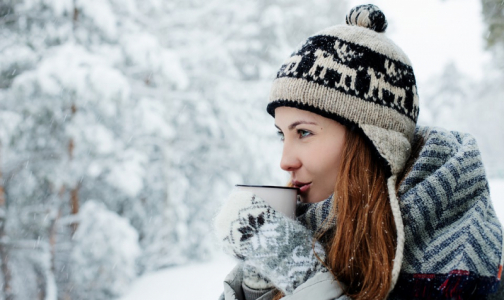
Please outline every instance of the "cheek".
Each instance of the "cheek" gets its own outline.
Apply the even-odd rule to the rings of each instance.
[[[325,164],[321,165],[321,170],[323,170],[324,176],[326,180],[325,181],[329,182],[331,186],[333,186],[337,178],[337,176],[339,168],[339,160],[334,157],[335,156],[329,156],[331,157],[326,157]]]
[[[341,162],[341,154],[342,150],[340,144],[333,144],[328,147],[326,147],[326,151],[322,151],[324,152],[319,154],[319,167],[318,167],[320,175],[324,176],[326,180],[323,181],[329,182],[332,187],[336,180]]]
[[[319,181],[322,178],[329,180],[335,180],[338,171],[338,167],[340,162],[340,152],[335,153],[334,148],[330,147],[328,148],[318,146],[320,147],[314,147],[310,154],[305,156],[306,157],[304,165],[310,173],[315,176],[319,177]]]

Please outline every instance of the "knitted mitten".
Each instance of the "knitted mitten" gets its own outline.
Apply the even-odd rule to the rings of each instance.
[[[224,250],[228,253],[244,261],[244,264],[253,267],[261,276],[266,278],[285,294],[292,294],[295,288],[300,285],[319,272],[326,272],[327,270],[320,262],[314,254],[314,250],[318,257],[323,261],[326,255],[320,243],[315,243],[314,249],[312,249],[313,240],[310,231],[297,222],[276,211],[262,199],[249,192],[241,191],[235,191],[229,197],[227,201],[215,219],[215,226],[218,237],[223,242]]]
[[[257,290],[261,290],[273,288],[274,286],[269,280],[259,273],[258,272],[255,267],[248,264],[244,263],[242,267],[243,273],[243,283],[250,288]]]

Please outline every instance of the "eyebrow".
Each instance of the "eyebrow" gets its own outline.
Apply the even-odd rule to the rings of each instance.
[[[313,122],[306,121],[300,120],[301,121],[297,121],[288,126],[288,129],[291,130],[295,128],[297,126],[302,124],[306,124],[317,125],[317,123]],[[280,129],[276,124],[275,125],[276,128]]]

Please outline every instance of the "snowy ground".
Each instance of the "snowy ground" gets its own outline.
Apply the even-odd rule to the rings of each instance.
[[[145,275],[137,280],[132,286],[129,294],[119,300],[142,300],[146,299],[153,300],[216,300],[222,292],[222,280],[233,267],[235,263],[232,259],[222,256],[215,260],[210,262],[173,268]],[[494,207],[503,225],[504,223],[504,180],[491,180],[490,186]]]
[[[205,300],[217,300],[223,290],[223,280],[227,274],[235,266],[235,261],[224,255],[213,261],[199,264],[193,264],[185,266],[172,268],[145,275],[140,278],[132,285],[131,290],[127,295],[119,300]]]

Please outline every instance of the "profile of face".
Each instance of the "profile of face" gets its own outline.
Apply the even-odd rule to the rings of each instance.
[[[275,125],[283,142],[283,151],[280,165],[282,169],[290,173],[293,186],[299,188],[302,202],[313,203],[324,200],[333,193],[342,157],[346,129],[343,125],[335,121],[311,112],[290,107],[277,107],[275,111]]]

